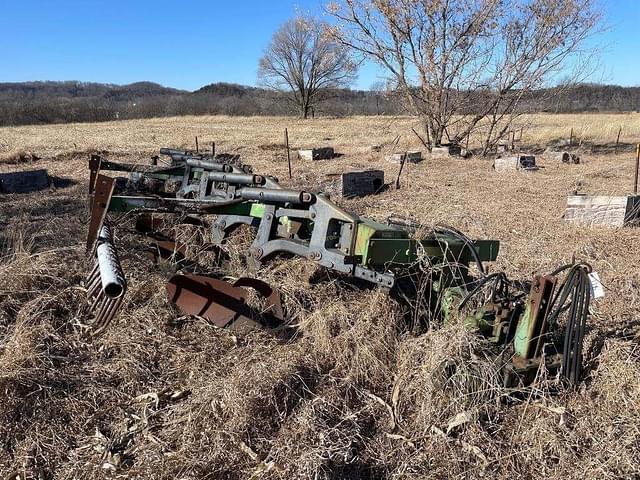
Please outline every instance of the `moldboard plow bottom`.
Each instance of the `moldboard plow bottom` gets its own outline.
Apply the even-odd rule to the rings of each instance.
[[[410,328],[459,322],[488,340],[505,385],[517,387],[532,384],[542,371],[571,383],[577,383],[581,377],[582,345],[590,301],[589,266],[585,264],[567,265],[547,275],[537,275],[530,281],[513,281],[503,272],[488,272],[485,263],[496,260],[500,243],[495,240],[474,240],[452,227],[438,225],[431,227],[403,217],[391,217],[384,223],[365,218],[339,207],[325,193],[284,189],[273,176],[254,174],[249,166],[241,164],[237,156],[201,154],[171,149],[160,149],[171,160],[165,166],[116,163],[95,155],[89,160],[92,213],[87,244],[91,250],[106,244],[113,248],[112,231],[127,218],[136,217],[145,234],[168,241],[165,250],[169,251],[176,244],[155,232],[163,223],[155,215],[188,219],[190,223],[208,225],[210,245],[221,247],[228,243],[230,234],[241,226],[251,231],[251,244],[243,250],[246,264],[255,271],[277,256],[303,257],[348,282],[352,288],[382,288],[403,306]],[[280,329],[288,324],[278,291],[260,280],[243,278],[231,283],[190,271],[171,277],[167,286],[168,299],[186,315],[201,316],[217,326],[242,331],[253,328]],[[89,326],[98,333],[104,330],[119,308],[126,286],[123,279],[120,296],[110,297],[106,287],[113,272],[121,272],[116,253],[112,251],[113,269],[93,269],[90,292],[110,298],[92,303],[100,312]],[[126,172],[129,177],[111,178],[105,172]],[[250,297],[261,301],[262,308],[251,307]],[[192,258],[196,265],[202,259]]]
[[[284,317],[279,293],[264,282],[256,279],[246,278],[241,278],[232,284],[222,280],[204,276],[191,274],[189,275],[177,275],[171,278],[167,284],[167,294],[170,302],[176,305],[184,314],[203,317],[219,327],[227,327],[237,331],[244,331],[256,328],[274,329],[283,323]],[[258,312],[249,307],[246,302],[249,287],[256,292],[264,299],[267,305],[264,311]]]

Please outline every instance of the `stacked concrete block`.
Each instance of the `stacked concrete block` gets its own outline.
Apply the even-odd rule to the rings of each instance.
[[[453,156],[460,156],[462,152],[460,145],[455,143],[447,144],[436,147],[432,147],[431,152],[431,156],[434,157],[441,158]]]

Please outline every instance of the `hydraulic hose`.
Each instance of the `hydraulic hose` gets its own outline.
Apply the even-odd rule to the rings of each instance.
[[[438,233],[449,234],[455,237],[461,241],[469,248],[479,270],[482,276],[486,275],[485,269],[478,252],[472,240],[468,238],[465,234],[458,230],[452,227],[445,225],[436,225],[433,232]]]
[[[582,369],[582,347],[591,298],[591,289],[589,275],[591,268],[588,264],[564,265],[550,274],[555,275],[568,270],[566,277],[550,304],[548,320],[557,324],[560,315],[568,310],[568,315],[564,339],[561,373],[570,383],[575,384],[580,380]]]
[[[493,280],[497,283],[501,281],[504,282],[508,282],[505,272],[495,272],[490,274],[486,275],[480,279],[474,289],[470,291],[462,301],[458,307],[458,311],[462,311],[465,306],[468,302],[481,288],[492,280]],[[492,295],[493,296],[495,295],[496,285],[494,285],[494,289]]]

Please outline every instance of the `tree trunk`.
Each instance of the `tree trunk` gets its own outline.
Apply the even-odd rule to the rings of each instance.
[[[441,146],[443,137],[444,135],[444,127],[439,124],[435,124],[437,125],[432,125],[431,129],[432,133],[432,144],[437,147]]]
[[[310,106],[308,102],[307,103],[306,101],[301,104],[301,109],[300,114],[302,119],[308,119],[310,110]]]

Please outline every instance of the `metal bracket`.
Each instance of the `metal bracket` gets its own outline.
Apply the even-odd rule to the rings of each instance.
[[[236,215],[219,215],[214,222],[211,228],[211,235],[212,243],[216,245],[220,245],[231,231],[240,225],[248,225],[258,227],[261,219],[252,216]]]
[[[531,359],[539,356],[542,352],[543,343],[548,330],[547,321],[547,316],[551,298],[555,289],[556,277],[538,275],[534,277],[525,312],[521,317],[517,327],[514,342],[516,350],[516,354],[523,359]]]
[[[91,201],[91,216],[86,246],[87,253],[92,251],[98,235],[106,217],[115,186],[115,179],[113,178],[98,174],[95,183],[95,187]]]
[[[96,180],[99,173],[101,167],[102,159],[99,155],[92,154],[89,163],[90,174],[89,187],[89,195],[93,194],[96,184]]]

